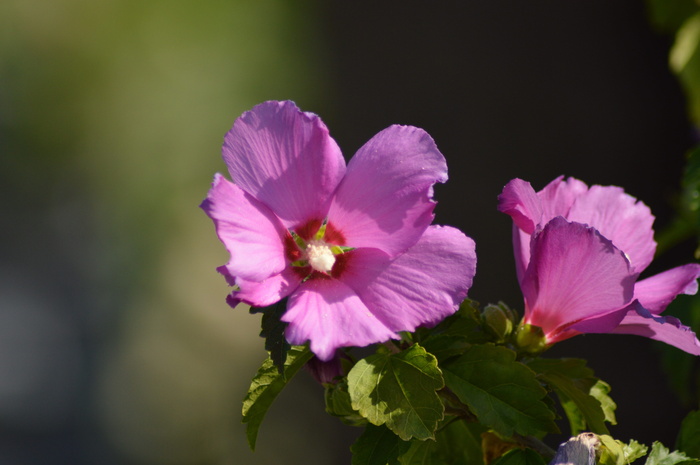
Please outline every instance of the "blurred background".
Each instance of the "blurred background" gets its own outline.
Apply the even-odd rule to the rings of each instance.
[[[283,392],[261,428],[256,453],[249,452],[240,420],[241,400],[264,355],[258,317],[225,305],[227,287],[214,268],[228,260],[210,222],[198,208],[215,172],[226,172],[219,153],[223,136],[240,113],[267,99],[288,99],[321,116],[348,158],[376,132],[396,122],[426,128],[448,160],[451,181],[437,188],[437,223],[455,225],[476,240],[480,266],[470,296],[483,303],[501,300],[520,310],[522,305],[513,266],[509,217],[496,211],[496,196],[513,176],[529,180],[537,190],[562,173],[594,184],[618,184],[653,208],[659,229],[670,222],[687,149],[696,143],[688,87],[695,77],[669,68],[669,53],[683,21],[698,10],[696,1],[668,0],[669,10],[653,11],[660,3],[635,0],[542,1],[498,0],[432,1],[134,0],[3,0],[0,4],[0,412],[0,464],[144,464],[308,464],[349,463],[349,447],[359,432],[324,414],[323,389],[304,372]],[[669,389],[657,343],[632,336],[584,336],[559,344],[552,354],[586,357],[598,375],[612,385],[620,425],[611,429],[615,438],[650,443],[657,439],[672,447],[679,421],[690,406]],[[666,254],[648,271],[657,272],[692,260],[693,243]],[[691,56],[698,45],[688,38]]]

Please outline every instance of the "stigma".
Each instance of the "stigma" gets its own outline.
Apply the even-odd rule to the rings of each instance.
[[[314,239],[308,242],[305,252],[306,258],[310,266],[316,271],[327,273],[331,271],[336,260],[335,256],[330,246],[323,240]]]

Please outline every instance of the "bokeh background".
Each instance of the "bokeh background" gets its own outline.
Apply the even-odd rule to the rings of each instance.
[[[513,176],[529,180],[538,189],[562,173],[591,183],[620,185],[652,207],[659,227],[669,223],[687,148],[698,141],[688,118],[687,96],[668,62],[674,35],[649,21],[649,4],[636,0],[541,1],[501,0],[429,1],[139,0],[2,0],[0,10],[0,465],[68,464],[308,464],[349,463],[349,446],[359,432],[324,414],[322,388],[303,372],[282,394],[263,425],[255,454],[248,450],[240,417],[241,400],[264,355],[257,317],[225,305],[226,285],[213,269],[228,259],[208,219],[198,208],[216,171],[226,172],[219,153],[223,135],[242,112],[267,99],[292,99],[303,109],[321,115],[347,157],[378,131],[395,122],[426,128],[448,160],[451,181],[437,188],[437,222],[457,226],[476,240],[479,266],[471,297],[483,303],[501,300],[522,307],[512,262],[509,217],[496,212],[496,195]],[[612,384],[620,425],[611,429],[616,438],[671,444],[687,407],[670,390],[659,364],[659,344],[629,336],[584,336],[560,344],[553,355],[586,356],[598,375]],[[692,260],[692,246],[676,248],[651,268],[651,273]],[[682,9],[699,8],[692,0],[675,2]]]

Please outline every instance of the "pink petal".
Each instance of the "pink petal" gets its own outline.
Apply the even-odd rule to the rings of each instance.
[[[226,266],[230,275],[253,281],[259,282],[284,270],[287,265],[285,254],[284,242],[287,231],[276,216],[264,205],[219,174],[216,174],[211,188],[201,207],[214,222],[218,236],[232,256]]]
[[[688,327],[681,324],[679,320],[673,317],[662,317],[654,315],[645,309],[640,307],[635,311],[629,312],[622,322],[613,332],[620,334],[632,334],[646,337],[666,343],[694,355],[700,355],[700,344],[695,333]]]
[[[623,253],[594,229],[577,223],[570,223],[558,216],[552,220],[538,233],[532,237],[531,260],[521,285],[526,302],[526,322],[543,328],[549,340],[556,338],[556,333],[584,319],[606,315],[628,304],[632,299],[636,277]]]
[[[329,361],[334,355],[337,348],[355,345],[359,347],[399,337],[373,315],[352,289],[340,281],[332,279],[312,279],[302,284],[296,292],[292,294],[288,301],[288,311],[282,316],[282,320],[289,323],[285,334],[289,343],[295,345],[302,344],[309,340],[311,349],[321,361]]]
[[[581,181],[571,177],[566,180],[561,176],[551,182],[540,191],[539,190],[538,195],[542,203],[543,214],[542,221],[544,224],[558,215],[570,220],[569,213],[572,206],[577,199],[588,191],[588,186]]]
[[[541,202],[530,183],[516,178],[509,182],[498,197],[498,210],[511,216],[513,220],[513,245],[518,279],[521,283],[530,258],[530,237],[540,223],[542,216],[542,207]]]
[[[659,314],[680,294],[694,295],[698,289],[698,285],[697,280],[700,276],[700,265],[696,264],[689,264],[671,269],[643,280],[636,283],[635,290],[635,296],[645,308],[654,314]]]
[[[416,244],[389,264],[383,263],[384,268],[378,276],[367,284],[363,278],[366,270],[373,267],[366,261],[352,261],[341,279],[356,290],[369,309],[392,331],[413,331],[420,325],[433,325],[455,312],[466,296],[472,282],[476,269],[475,242],[456,229],[450,227],[430,226]]]
[[[323,219],[326,215],[330,198],[345,172],[345,163],[340,150],[320,118],[313,114],[301,112],[292,101],[281,102],[269,101],[255,107],[238,118],[224,139],[223,156],[234,182],[244,190],[271,208],[287,228],[292,228],[312,219]]]
[[[636,272],[640,273],[651,263],[656,249],[652,226],[655,219],[647,206],[624,192],[621,188],[612,186],[596,186],[591,187],[587,192],[576,199],[567,217],[568,220],[586,224],[595,228],[626,254]]]
[[[272,276],[261,282],[250,281],[240,278],[235,279],[235,284],[239,289],[232,291],[226,301],[233,307],[242,302],[255,307],[263,307],[271,305],[290,295],[299,285],[302,279],[295,271],[293,267],[288,267],[280,273]],[[227,272],[225,268],[219,271],[226,276]],[[227,281],[231,282],[228,276]]]
[[[421,129],[405,126],[391,126],[376,135],[361,148],[349,163],[346,175],[339,187],[328,214],[329,221],[343,233],[348,245],[355,247],[375,247],[395,256],[415,244],[433,219],[432,185],[436,182],[444,182],[447,178],[447,169],[445,160],[430,136]]]

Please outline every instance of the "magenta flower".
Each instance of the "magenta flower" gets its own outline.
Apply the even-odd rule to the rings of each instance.
[[[202,208],[213,220],[219,237],[231,255],[228,263],[218,269],[234,288],[227,300],[232,307],[241,302],[258,307],[268,306],[288,296],[287,309],[282,318],[288,324],[285,335],[289,343],[295,345],[310,341],[311,350],[323,361],[331,359],[338,347],[363,346],[397,337],[398,331],[412,331],[420,325],[433,325],[456,311],[472,283],[476,262],[474,242],[455,228],[431,226],[435,203],[432,199],[433,183],[447,181],[446,161],[429,135],[419,128],[392,125],[363,145],[347,166],[340,151],[322,121],[314,114],[302,112],[291,102],[270,101],[259,105],[241,116],[226,135],[222,154],[234,183],[217,174]]]
[[[693,332],[674,317],[660,315],[678,294],[693,294],[697,292],[700,264],[690,264],[678,267],[639,281],[638,277],[651,262],[656,248],[652,226],[654,218],[647,206],[627,194],[619,187],[597,185],[590,187],[577,179],[558,177],[537,194],[529,183],[517,178],[508,183],[499,197],[499,210],[510,215],[514,223],[513,239],[518,277],[525,300],[524,322],[543,329],[547,343],[555,343],[581,333],[616,333],[641,335],[667,343],[695,355],[700,355],[700,343]]]

